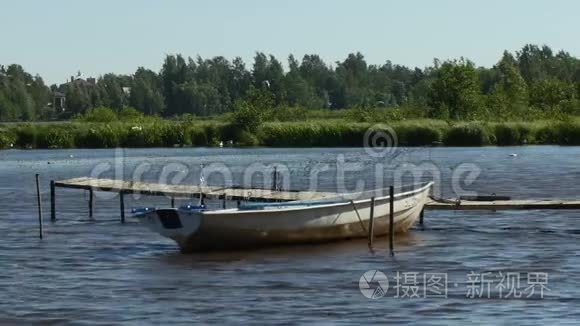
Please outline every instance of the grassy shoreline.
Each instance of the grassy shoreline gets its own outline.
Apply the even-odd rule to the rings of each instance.
[[[102,148],[125,147],[134,148],[188,146],[200,147],[218,146],[220,142],[233,141],[235,146],[298,147],[359,147],[364,145],[365,133],[376,124],[345,121],[328,121],[318,120],[302,122],[265,122],[253,133],[237,129],[222,121],[197,121],[191,122],[160,120],[152,122],[117,122],[109,123],[69,122],[45,124],[0,124],[0,149],[13,148]],[[450,123],[442,120],[430,120],[425,119],[393,122],[387,125],[395,131],[398,146],[484,146],[488,145],[509,146],[530,144],[549,145],[580,145],[580,119],[571,119],[566,121],[550,120],[515,122],[486,122],[482,121]]]

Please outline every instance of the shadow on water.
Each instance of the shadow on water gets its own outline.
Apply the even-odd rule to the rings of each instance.
[[[355,257],[360,258],[381,258],[390,257],[390,252],[388,248],[388,240],[384,237],[379,237],[374,240],[373,251],[369,250],[367,239],[354,239],[343,241],[314,244],[308,244],[281,246],[262,248],[258,248],[243,250],[233,250],[186,254],[182,254],[177,250],[171,253],[167,253],[159,256],[160,261],[165,262],[170,265],[178,265],[190,266],[193,262],[197,263],[218,262],[247,262],[251,264],[252,262],[291,258],[293,260],[312,260]],[[421,234],[406,233],[404,234],[397,234],[395,239],[395,252],[411,250],[413,247],[421,242],[422,238]]]

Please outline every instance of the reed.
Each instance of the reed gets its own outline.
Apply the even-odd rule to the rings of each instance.
[[[0,128],[0,149],[2,149],[11,148],[15,142],[15,137],[10,131],[6,130]]]
[[[258,132],[261,143],[266,146],[281,147],[349,147],[362,146],[365,132],[369,128],[370,124],[350,123],[352,124],[342,123],[310,122],[300,122],[296,123],[267,123],[262,126]]]
[[[411,147],[416,146],[429,146],[440,143],[443,139],[443,135],[447,132],[448,126],[444,121],[428,120],[416,120],[414,121],[409,121],[396,123],[393,127],[397,135],[399,143],[402,145]]]
[[[443,143],[447,146],[483,146],[491,144],[493,139],[487,125],[484,123],[471,122],[473,123],[461,123],[450,128],[443,138]]]
[[[36,131],[36,142],[34,147],[39,148],[74,148],[76,144],[75,143],[75,135],[78,131],[73,126],[69,125],[59,125],[55,126],[43,126],[39,127]]]
[[[265,122],[254,133],[242,128],[236,128],[224,121],[149,120],[140,122],[121,122],[101,123],[81,122],[65,123],[0,125],[0,148],[9,148],[13,146],[19,148],[99,148],[132,147],[216,146],[222,142],[232,141],[239,146],[306,147],[360,147],[364,145],[365,132],[377,124],[370,122],[356,122],[345,120],[320,120],[296,122]],[[442,143],[447,146],[480,146],[491,145],[508,146],[532,144],[580,145],[580,120],[554,121],[547,120],[524,122],[503,122],[499,123],[481,122],[458,123],[453,125],[441,120],[418,119],[399,121],[384,124],[394,129],[399,146],[430,146]]]

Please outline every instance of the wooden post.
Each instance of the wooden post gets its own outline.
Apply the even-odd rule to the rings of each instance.
[[[89,191],[89,218],[92,219],[93,219],[94,203],[94,192],[92,188],[90,188]]]
[[[394,256],[394,203],[394,187],[390,185],[389,190],[390,213],[389,216],[389,245],[391,256]]]
[[[205,205],[205,195],[204,193],[200,193],[200,205],[203,206]]]
[[[42,215],[41,196],[39,182],[39,174],[35,174],[36,183],[37,197],[38,213],[39,233],[39,238],[43,240],[43,226]]]
[[[420,213],[420,222],[419,220],[420,225],[423,225],[424,223],[424,208],[423,208]]]
[[[175,206],[175,199],[172,195],[171,200],[171,208],[174,208]]]
[[[237,207],[239,208],[241,205],[241,201],[239,200],[237,200]]]
[[[122,190],[120,193],[119,191],[120,205],[120,211],[121,223],[125,223],[125,211],[124,194]]]
[[[370,249],[372,250],[373,246],[374,230],[374,216],[375,200],[375,196],[371,198],[370,206],[370,210],[369,229],[368,244]]]
[[[51,180],[50,183],[50,190],[51,210],[51,221],[54,222],[56,221],[56,216],[55,197],[55,184],[54,180]]]
[[[223,206],[222,204],[223,209],[226,209],[227,207],[227,196],[224,192],[223,197]]]
[[[275,191],[277,190],[277,175],[278,175],[277,171],[277,167],[275,165],[273,173],[273,177],[272,190]]]

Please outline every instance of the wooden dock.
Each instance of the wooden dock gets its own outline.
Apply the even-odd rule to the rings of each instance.
[[[174,185],[106,179],[97,179],[84,177],[53,182],[55,187],[111,192],[115,192],[127,194],[139,194],[155,196],[164,196],[178,198],[199,198],[202,194],[205,198],[218,199],[225,197],[231,200],[251,200],[268,202],[319,199],[331,196],[336,196],[336,193],[297,191],[277,191],[265,189],[256,189],[229,187],[218,187],[191,185]]]
[[[138,182],[108,179],[100,179],[84,177],[50,182],[51,216],[52,221],[56,221],[56,188],[64,188],[85,190],[89,192],[88,204],[89,208],[89,218],[93,219],[94,203],[94,191],[113,192],[119,193],[121,222],[125,222],[125,208],[124,195],[129,194],[138,194],[154,196],[164,196],[171,199],[171,206],[174,207],[175,199],[186,198],[217,199],[222,199],[224,208],[226,205],[226,201],[257,201],[272,202],[301,200],[320,199],[327,197],[336,196],[336,193],[299,191],[277,191],[265,189],[257,189],[230,187],[217,187],[193,185],[173,185],[154,183]]]
[[[565,201],[561,200],[512,200],[490,201],[459,201],[445,200],[444,202],[440,201],[436,201],[432,199],[426,204],[425,208],[431,210],[504,210],[576,210],[580,209],[580,201],[576,200]]]
[[[337,196],[337,193],[325,192],[291,191],[278,191],[266,189],[253,189],[234,187],[219,187],[192,185],[174,185],[106,179],[100,179],[84,177],[58,181],[51,181],[50,185],[51,213],[51,220],[56,221],[56,188],[82,189],[89,192],[89,218],[93,218],[94,204],[94,191],[114,192],[119,193],[121,222],[125,222],[125,209],[124,194],[140,194],[154,196],[164,196],[171,199],[171,206],[173,207],[177,198],[193,198],[210,199],[223,200],[223,207],[226,207],[226,201],[254,201],[273,202],[303,200],[320,199]],[[444,200],[431,198],[424,208],[428,210],[532,210],[542,210],[563,209],[576,210],[580,209],[580,200],[567,201],[559,200],[508,200],[488,201]]]

